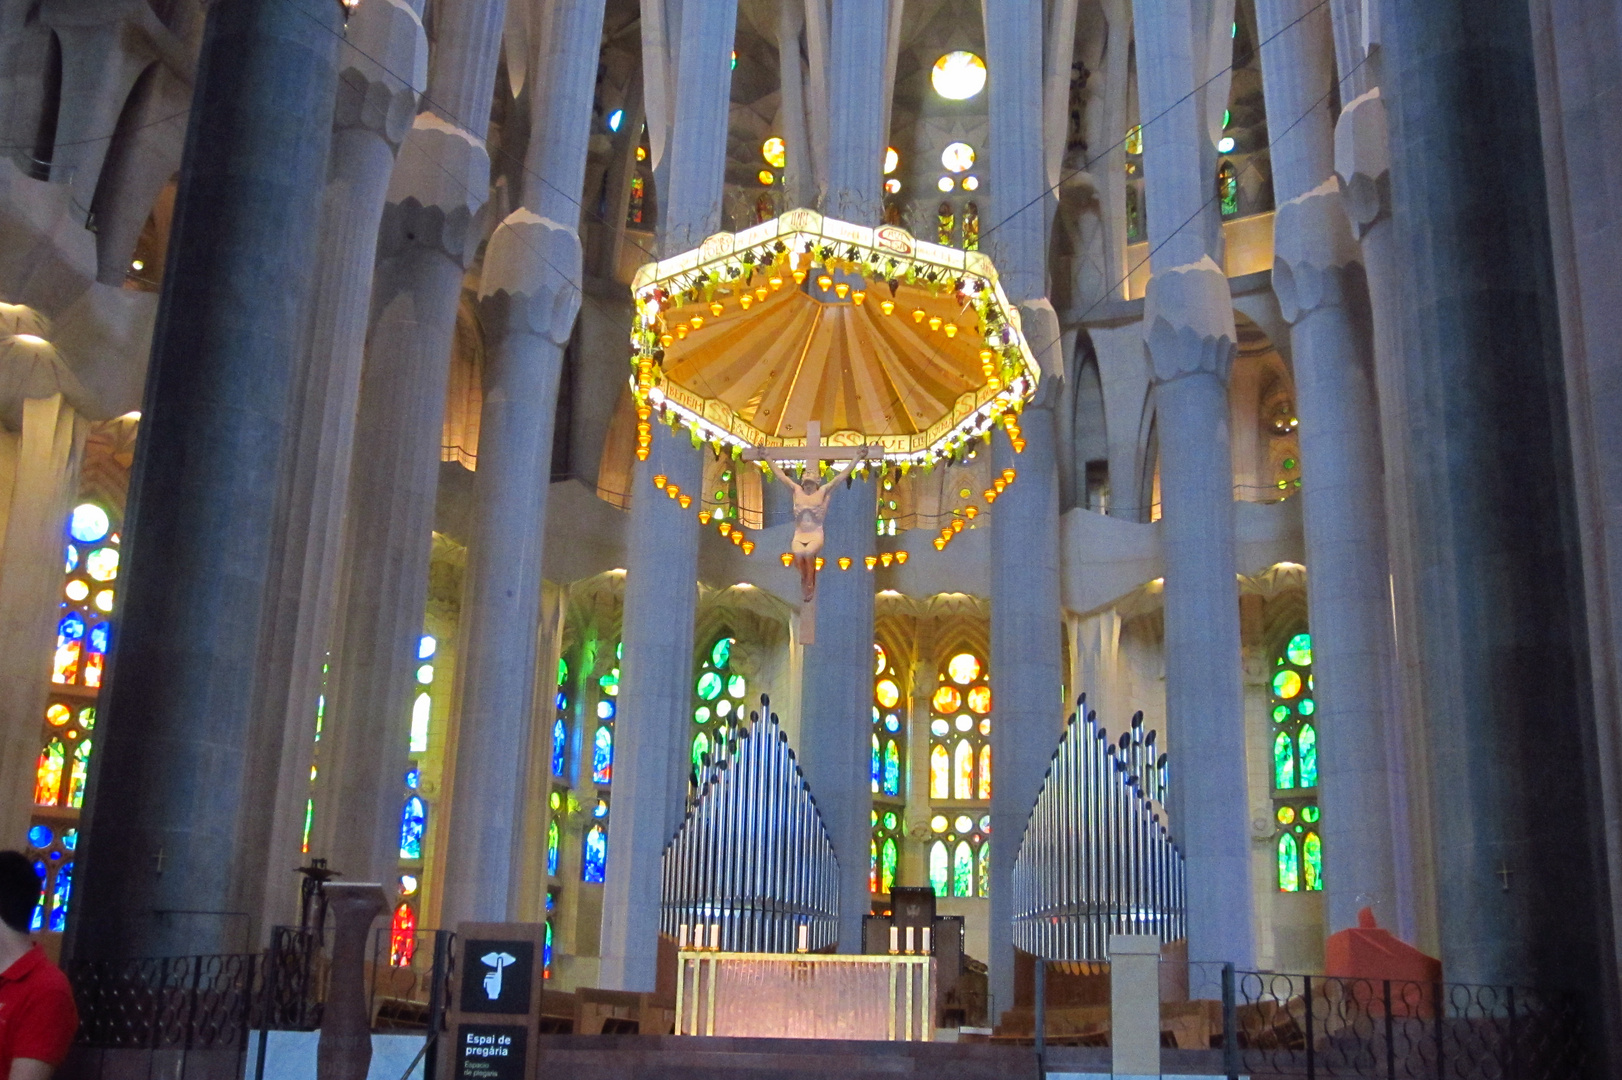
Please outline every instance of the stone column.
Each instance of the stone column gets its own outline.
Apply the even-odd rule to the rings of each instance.
[[[602,924],[600,982],[604,988],[650,991],[654,988],[660,897],[660,855],[683,813],[697,587],[698,528],[694,514],[654,489],[650,478],[663,473],[686,491],[698,491],[703,478],[701,455],[684,434],[672,434],[656,423],[650,455],[633,470],[632,506],[626,544],[627,573],[622,633],[624,660],[617,715],[613,791]],[[666,256],[690,249],[719,226],[729,110],[731,48],[738,10],[733,0],[712,0],[683,10],[677,54],[674,142],[670,150],[668,198],[661,192],[662,250]]]
[[[340,4],[288,5],[265,1],[213,5],[208,14],[144,401],[127,515],[122,606],[93,758],[70,950],[78,958],[224,953],[247,947],[239,914],[256,909],[263,879],[243,865],[242,815],[258,813],[247,794],[254,670],[262,639],[265,584],[270,567],[280,458],[315,267],[342,22]]]
[[[825,570],[819,575],[816,605],[816,642],[805,648],[799,750],[801,763],[841,865],[839,951],[853,953],[862,951],[862,919],[870,910],[869,874],[872,810],[870,764],[874,577],[865,568],[864,558],[875,550],[876,487],[865,477],[833,491],[826,523]],[[883,83],[889,14],[883,3],[836,4],[832,13],[829,84],[828,117],[828,189],[823,200],[824,213],[838,219],[871,226],[879,223],[882,207],[882,173],[885,137],[880,125],[889,88]],[[838,570],[840,556],[852,558],[850,571]]]
[[[1237,341],[1228,283],[1223,273],[1221,221],[1214,197],[1214,147],[1197,108],[1196,61],[1205,49],[1186,0],[1134,0],[1141,116],[1151,118],[1143,130],[1148,222],[1154,271],[1146,296],[1143,339],[1154,386],[1161,475],[1167,723],[1173,757],[1170,822],[1185,854],[1189,885],[1189,954],[1192,959],[1251,964],[1254,953],[1238,602],[1235,568],[1227,379]]]
[[[427,97],[434,111],[419,113],[402,145],[384,208],[355,431],[360,452],[354,459],[340,580],[343,592],[328,679],[326,725],[319,749],[315,823],[310,850],[352,879],[392,881],[397,876],[398,834],[418,643],[423,628],[447,374],[465,266],[479,245],[478,217],[489,191],[489,160],[484,142],[502,24],[503,0],[469,0],[446,7],[431,57]]]
[[[1389,154],[1385,108],[1377,87],[1348,102],[1337,122],[1335,156],[1343,209],[1359,242],[1372,321],[1372,343],[1383,469],[1388,568],[1395,627],[1391,677],[1387,692],[1386,748],[1397,891],[1396,934],[1415,943],[1435,925],[1434,913],[1421,920],[1419,911],[1434,902],[1434,886],[1427,868],[1416,863],[1414,852],[1430,844],[1430,803],[1411,789],[1409,760],[1423,753],[1422,735],[1415,728],[1424,711],[1417,678],[1420,666],[1412,537],[1403,523],[1411,520],[1406,441],[1407,407],[1400,320],[1402,303],[1401,272],[1391,226]]]
[[[1312,632],[1327,907],[1326,932],[1357,926],[1359,909],[1371,906],[1382,926],[1395,927],[1396,902],[1386,737],[1393,648],[1375,373],[1363,308],[1364,275],[1333,170],[1333,135],[1329,104],[1334,62],[1329,12],[1301,0],[1262,0],[1257,5],[1258,31],[1263,41],[1264,87],[1269,114],[1295,126],[1273,145],[1272,162],[1276,198],[1274,288],[1290,333],[1301,443],[1308,597]]]
[[[463,598],[456,770],[443,889],[442,923],[497,922],[520,917],[515,905],[519,865],[532,857],[524,846],[524,816],[540,622],[545,525],[557,391],[563,356],[581,302],[582,250],[577,228],[605,0],[554,0],[546,6],[545,60],[538,68],[524,206],[507,217],[488,244],[479,294],[487,347],[473,531]]]
[[[59,393],[21,401],[22,427],[15,449],[15,473],[11,480],[0,557],[0,688],[0,781],[0,833],[18,847],[29,826],[33,810],[34,768],[40,751],[41,733],[61,598],[65,523],[78,491],[87,423]]]
[[[1011,875],[1018,845],[1063,724],[1063,620],[1060,605],[1057,434],[1053,405],[1067,396],[1062,391],[1063,356],[1056,316],[1046,298],[1046,221],[1050,206],[1043,141],[1043,4],[1038,0],[986,0],[987,63],[992,73],[988,103],[993,142],[987,170],[994,224],[983,232],[1009,298],[1021,305],[1022,327],[1043,369],[1039,395],[1020,417],[1027,448],[1017,455],[1004,434],[992,437],[993,469],[1016,468],[1017,478],[991,511],[991,644],[993,785],[988,964],[993,1016],[1013,1006],[1013,968]]]
[[[1530,20],[1526,4],[1443,2],[1383,5],[1384,78],[1390,122],[1393,237],[1399,267],[1407,413],[1405,425],[1414,544],[1422,686],[1435,816],[1442,958],[1450,980],[1583,989],[1596,1004],[1608,926],[1600,925],[1599,803],[1578,532],[1553,277]]]
[[[276,775],[274,811],[254,821],[257,843],[265,845],[263,925],[269,926],[297,920],[298,878],[291,869],[299,864],[317,708],[337,604],[336,588],[355,434],[355,418],[380,224],[396,151],[410,124],[426,80],[427,44],[419,13],[405,0],[365,0],[349,18],[339,56],[340,68],[330,164],[321,217],[321,245],[312,313],[305,330],[302,363],[292,388],[294,417],[282,469],[282,506],[269,583],[266,641],[257,676],[255,711],[261,719],[256,776]]]
[[[1162,513],[1160,525],[1165,571],[1164,609],[1167,717],[1172,754],[1171,823],[1186,859],[1189,958],[1249,965],[1254,956],[1248,810],[1227,391],[1227,378],[1237,343],[1227,279],[1214,261],[1207,256],[1195,264],[1159,271],[1151,278],[1145,304],[1145,347],[1154,380],[1159,437]]]

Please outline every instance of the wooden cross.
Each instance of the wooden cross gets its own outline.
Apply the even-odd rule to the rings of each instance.
[[[742,456],[744,460],[791,461],[804,461],[809,469],[814,465],[820,466],[824,462],[857,460],[865,458],[875,460],[881,459],[884,452],[884,446],[872,445],[849,447],[831,447],[822,443],[820,435],[820,421],[811,420],[806,423],[806,442],[804,447],[781,447],[747,449]]]
[[[1507,863],[1501,862],[1500,868],[1495,873],[1500,877],[1502,891],[1508,892],[1510,889],[1510,879],[1512,875],[1512,871],[1508,868]]]

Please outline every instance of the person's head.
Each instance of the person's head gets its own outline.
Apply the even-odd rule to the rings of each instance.
[[[29,859],[17,850],[0,851],[0,921],[12,930],[22,933],[29,933],[33,911],[40,898],[41,880]]]
[[[820,486],[814,478],[808,476],[801,481],[801,488],[807,494],[815,494]]]

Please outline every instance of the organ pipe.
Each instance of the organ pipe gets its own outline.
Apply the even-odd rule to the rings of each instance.
[[[716,742],[694,771],[690,804],[686,816],[663,852],[661,931],[680,940],[682,927],[688,927],[689,939],[710,946],[710,927],[719,926],[722,951],[790,952],[797,947],[797,927],[808,926],[811,950],[833,944],[838,923],[838,863],[818,810],[777,716],[770,711],[768,697],[761,697],[761,709]]]
[[[1021,840],[1012,877],[1014,945],[1049,961],[1107,961],[1110,934],[1148,932],[1167,942],[1184,937],[1186,893],[1183,858],[1162,820],[1168,762],[1153,731],[1145,731],[1140,711],[1117,741],[1111,741],[1081,697],[1050,764]]]

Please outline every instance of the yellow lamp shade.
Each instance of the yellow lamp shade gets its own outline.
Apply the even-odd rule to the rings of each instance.
[[[785,552],[780,555],[780,560],[783,566],[787,567],[791,565],[793,561],[793,554]]]
[[[849,570],[852,564],[852,559],[846,555],[838,558],[839,567],[842,571]]]

